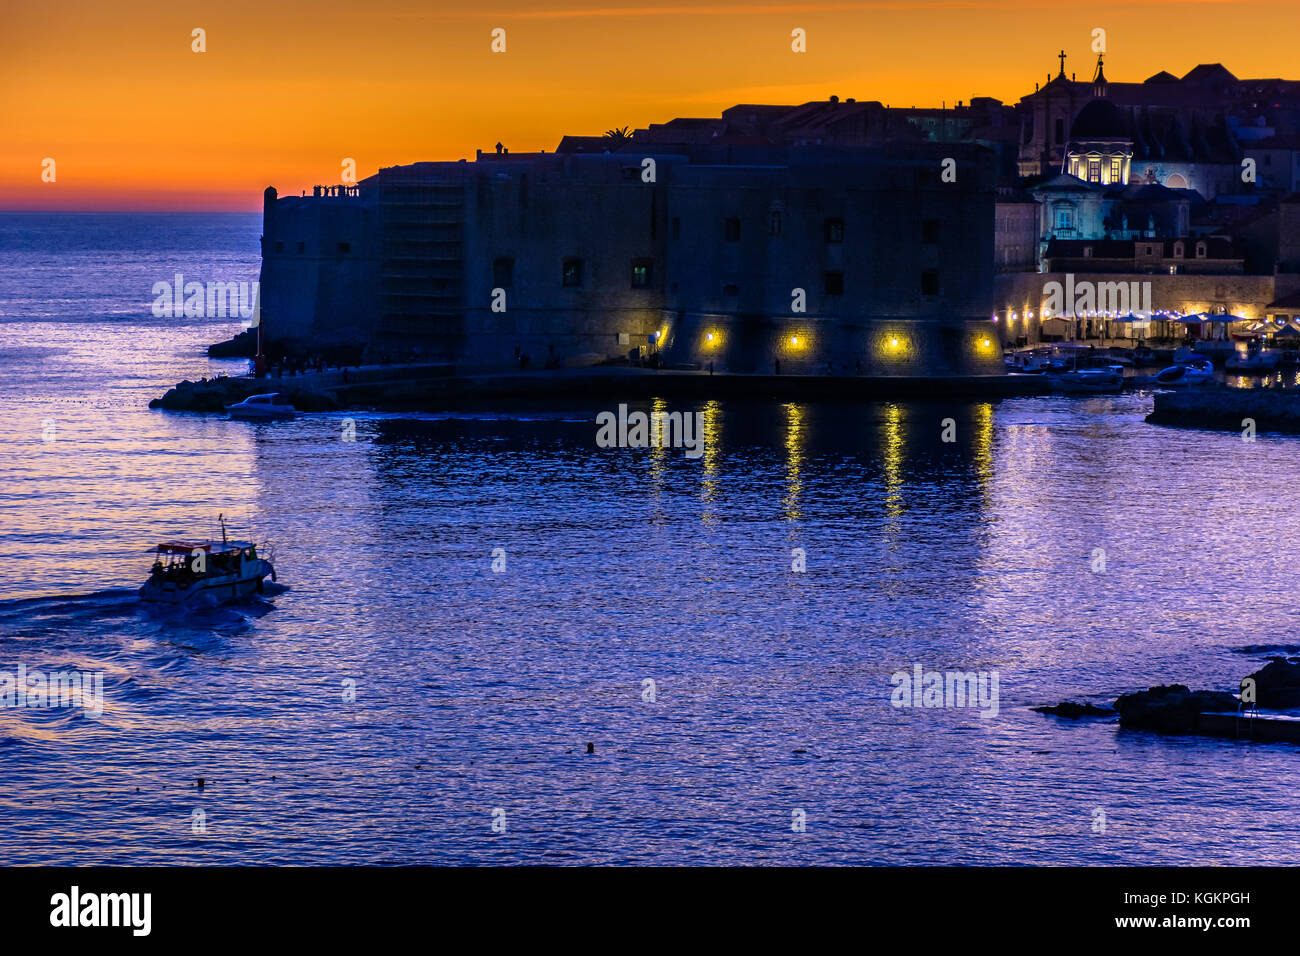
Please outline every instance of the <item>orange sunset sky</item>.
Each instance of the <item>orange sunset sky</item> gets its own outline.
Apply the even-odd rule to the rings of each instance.
[[[364,0],[213,0],[52,0],[8,6],[0,32],[0,209],[259,210],[263,187],[274,184],[283,195],[339,180],[342,159],[355,157],[359,179],[395,163],[470,157],[500,140],[514,152],[554,149],[563,133],[598,134],[613,126],[641,127],[682,115],[708,116],[738,102],[796,103],[836,95],[905,106],[939,105],[986,94],[1013,103],[1057,68],[1056,51],[1068,51],[1067,73],[1092,74],[1091,30],[1107,30],[1107,77],[1138,81],[1162,69],[1181,75],[1199,62],[1220,62],[1240,77],[1299,77],[1300,5],[1293,0],[1192,0],[1074,4],[1004,0],[766,3],[672,0],[631,7],[599,0]],[[790,31],[807,30],[808,53],[790,52]],[[490,32],[506,29],[507,53],[491,53]],[[207,52],[191,52],[191,30],[206,29]],[[42,161],[55,159],[56,182],[41,182]]]

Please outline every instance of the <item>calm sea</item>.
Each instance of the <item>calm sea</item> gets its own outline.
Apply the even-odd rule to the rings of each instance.
[[[0,850],[6,863],[1088,863],[1300,863],[1300,748],[1157,737],[1044,717],[1027,708],[1069,697],[1100,702],[1158,682],[1230,689],[1260,661],[1238,647],[1296,641],[1296,541],[1300,539],[1297,439],[1167,430],[1143,424],[1150,396],[1021,399],[992,404],[703,404],[707,453],[597,449],[593,406],[399,416],[355,413],[356,442],[343,441],[343,414],[265,426],[149,410],[146,403],[179,379],[242,371],[246,362],[208,360],[203,347],[238,331],[238,320],[153,319],[154,282],[256,279],[258,216],[170,215],[0,215],[0,668],[103,673],[105,711],[0,707]],[[234,533],[272,543],[283,592],[255,604],[188,616],[157,612],[135,599],[158,539],[211,534],[220,512]],[[892,708],[891,673],[924,669],[998,672],[1000,710]],[[939,441],[946,417],[955,419],[957,442]],[[804,549],[807,571],[791,572],[793,549]]]

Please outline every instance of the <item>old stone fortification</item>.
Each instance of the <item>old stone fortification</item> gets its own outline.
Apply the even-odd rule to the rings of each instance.
[[[261,278],[263,335],[281,348],[309,352],[335,347],[356,347],[370,360],[450,362],[467,372],[622,361],[738,372],[802,372],[875,375],[1000,375],[1000,352],[991,321],[994,169],[989,151],[968,145],[912,143],[853,150],[776,150],[696,156],[639,153],[496,155],[470,163],[423,163],[387,169],[355,186],[318,188],[313,196],[283,197],[267,189]]]

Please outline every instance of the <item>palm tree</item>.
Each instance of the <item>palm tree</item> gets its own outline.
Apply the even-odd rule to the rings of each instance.
[[[632,139],[629,126],[625,126],[620,128],[615,128],[605,131],[604,138],[608,139],[619,145]]]

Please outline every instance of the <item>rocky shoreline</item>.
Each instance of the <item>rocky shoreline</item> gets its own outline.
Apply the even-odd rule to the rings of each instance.
[[[333,395],[304,383],[300,384],[279,382],[271,383],[264,379],[219,376],[215,378],[180,382],[161,397],[150,401],[149,408],[205,413],[224,412],[227,406],[237,403],[251,395],[277,391],[299,411],[314,412],[338,410],[343,407]]]

